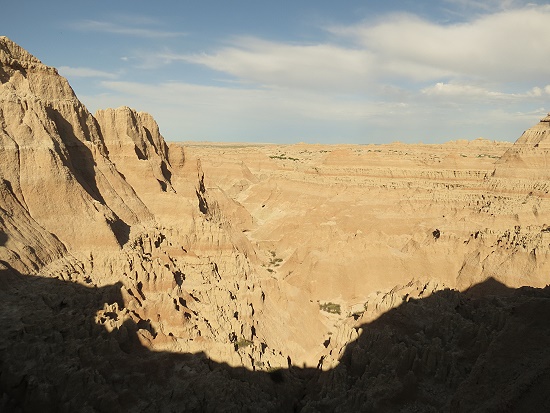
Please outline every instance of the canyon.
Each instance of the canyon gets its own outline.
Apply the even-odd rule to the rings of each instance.
[[[65,78],[6,37],[0,37],[0,402],[1,411],[143,411],[373,411],[541,411],[550,408],[546,387],[550,383],[549,314],[550,195],[549,189],[550,114],[528,130],[514,144],[481,139],[440,144],[330,145],[229,144],[202,142],[165,142],[153,117],[126,107],[101,110],[92,115],[76,96]]]

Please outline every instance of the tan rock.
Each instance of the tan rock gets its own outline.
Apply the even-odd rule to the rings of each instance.
[[[65,79],[4,36],[0,40],[0,302],[0,366],[0,410],[123,411],[189,410],[194,411],[280,411],[443,410],[470,411],[478,402],[495,411],[515,405],[533,410],[542,405],[547,371],[544,322],[548,291],[534,288],[548,285],[550,216],[545,151],[548,118],[525,133],[515,145],[484,140],[450,142],[442,145],[263,145],[192,143],[166,145],[152,116],[124,107],[99,111],[94,118],[78,100]],[[524,336],[528,342],[526,365],[505,347],[509,341],[519,350]],[[513,361],[509,373],[499,357],[500,351]],[[538,389],[536,397],[523,390]]]
[[[0,40],[0,60],[2,67],[2,83],[0,87],[0,116],[2,120],[0,132],[0,150],[6,162],[2,162],[0,175],[11,184],[14,194],[40,226],[57,236],[74,251],[92,248],[116,248],[127,240],[130,225],[151,217],[142,202],[135,197],[129,196],[133,191],[116,170],[109,160],[95,120],[78,100],[65,79],[58,75],[56,69],[45,66],[5,37]],[[93,231],[86,230],[83,223],[93,227]]]
[[[494,173],[494,177],[501,177],[516,178],[528,180],[546,180],[550,175],[550,113],[546,117],[542,118],[538,124],[525,131],[522,135],[506,153],[502,157],[496,165]]]

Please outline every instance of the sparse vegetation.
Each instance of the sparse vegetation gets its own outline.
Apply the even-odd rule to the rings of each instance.
[[[275,266],[279,266],[282,261],[284,261],[280,258],[271,258],[269,264],[270,265]]]
[[[324,311],[332,314],[336,314],[340,315],[341,313],[341,308],[340,304],[330,302],[326,302],[328,303],[319,304],[320,311]]]
[[[500,159],[500,156],[488,154],[478,154],[477,157],[480,158],[486,157],[494,159]]]
[[[271,155],[270,158],[273,159],[288,160],[297,161],[300,159],[294,157],[286,156],[286,154],[281,154],[277,155]]]
[[[273,268],[270,267],[279,267],[283,261],[283,259],[281,258],[276,257],[276,252],[271,250],[269,252],[271,255],[271,257],[269,261],[267,270],[271,273],[274,272]],[[262,266],[265,266],[263,263]]]
[[[250,340],[244,338],[240,338],[236,343],[236,345],[237,349],[244,348],[245,348],[253,344],[254,343]]]

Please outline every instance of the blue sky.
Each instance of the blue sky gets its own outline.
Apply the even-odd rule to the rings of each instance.
[[[93,2],[20,0],[1,5],[0,31],[65,76],[89,110],[126,105],[153,115],[167,141],[205,140],[222,141],[339,143],[434,142],[479,138],[513,141],[550,111],[550,2],[509,0],[364,1],[185,1],[97,0]]]

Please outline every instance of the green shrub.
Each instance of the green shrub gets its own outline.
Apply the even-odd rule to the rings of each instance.
[[[253,344],[254,343],[250,340],[244,338],[240,338],[242,339],[238,340],[236,344],[237,348],[244,348],[249,346]]]
[[[333,314],[341,314],[341,308],[340,304],[330,302],[326,302],[328,303],[319,304],[320,311],[324,311]]]

